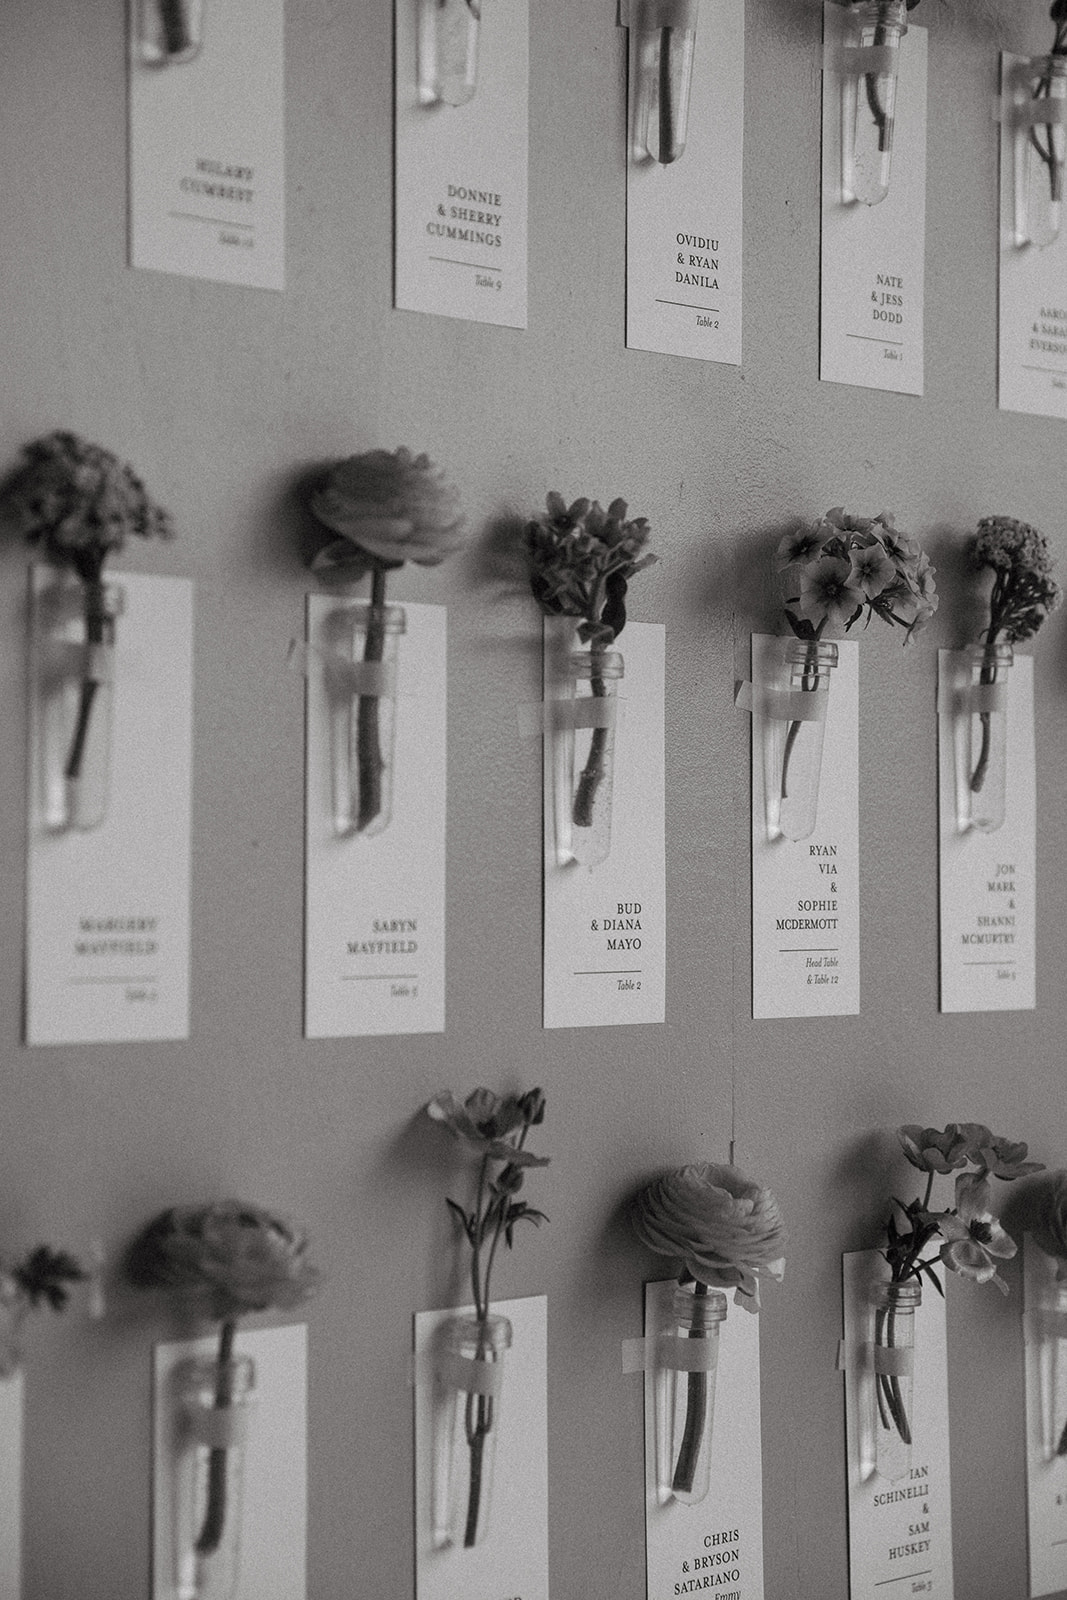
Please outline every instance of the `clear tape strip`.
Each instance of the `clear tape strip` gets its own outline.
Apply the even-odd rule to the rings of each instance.
[[[899,58],[898,48],[883,45],[863,46],[841,45],[827,52],[824,67],[845,77],[854,77],[895,72]]]
[[[323,662],[330,690],[339,694],[345,692],[365,698],[390,698],[396,695],[396,668],[393,662],[353,661],[331,651],[326,651],[294,640],[290,642],[286,665],[307,677],[311,654],[316,655]]]
[[[516,710],[520,735],[532,738],[546,730],[557,731],[614,727],[617,720],[619,702],[615,698],[584,697],[577,699],[566,699],[520,704]]]
[[[198,1442],[212,1448],[231,1448],[244,1443],[247,1438],[250,1420],[250,1406],[245,1403],[238,1407],[211,1407],[200,1405],[190,1408],[188,1414],[190,1435]]]
[[[654,1369],[685,1372],[707,1372],[716,1369],[718,1352],[718,1338],[691,1339],[684,1336],[663,1335],[656,1339],[635,1338],[622,1341],[622,1369],[625,1374]]]
[[[443,1352],[436,1358],[433,1368],[435,1376],[445,1387],[487,1396],[496,1396],[500,1392],[502,1380],[502,1365],[498,1362],[479,1361],[450,1352]]]
[[[1004,96],[994,98],[992,109],[993,120],[999,122],[1005,121],[1021,126],[1048,125],[1061,125],[1067,122],[1067,99],[1052,97],[1017,101]]]
[[[1067,1338],[1067,1312],[1059,1311],[1052,1308],[1043,1308],[1039,1307],[1026,1312],[1026,1319],[1028,1327],[1033,1336],[1039,1338]]]
[[[1004,710],[1007,705],[1007,683],[985,684],[962,686],[953,683],[949,678],[939,683],[937,702],[938,714],[975,713]]]
[[[908,1376],[913,1373],[914,1353],[911,1347],[893,1347],[875,1346],[868,1342],[856,1343],[841,1339],[839,1343],[836,1366],[838,1371],[866,1371],[881,1375]]]
[[[784,690],[754,686],[746,681],[736,685],[735,702],[738,708],[752,713],[758,708],[764,719],[803,722],[825,721],[829,699],[827,691]]]

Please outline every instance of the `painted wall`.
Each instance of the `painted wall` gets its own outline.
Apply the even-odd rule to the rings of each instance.
[[[522,333],[391,311],[391,7],[368,0],[289,0],[288,18],[289,289],[281,296],[128,271],[125,262],[124,46],[121,0],[6,0],[0,13],[0,460],[54,426],[79,430],[132,460],[177,521],[178,542],[130,560],[197,580],[192,1039],[182,1044],[27,1050],[20,1042],[25,770],[24,551],[0,549],[0,1108],[0,1247],[104,1238],[112,1252],[160,1206],[238,1193],[292,1212],[312,1228],[329,1280],[310,1312],[310,1589],[312,1600],[411,1594],[410,1314],[450,1299],[449,1152],[417,1112],[436,1089],[544,1085],[550,1224],[501,1267],[497,1292],[549,1294],[551,1565],[558,1600],[637,1600],[642,1593],[641,1385],[620,1375],[620,1340],[639,1331],[642,1280],[659,1272],[631,1243],[616,1210],[634,1184],[660,1166],[729,1155],[777,1190],[792,1225],[787,1283],[766,1296],[763,1347],[767,1592],[771,1600],[844,1600],[847,1575],[841,1378],[834,1372],[841,1250],[872,1245],[901,1165],[887,1130],[902,1121],[984,1120],[1065,1164],[1063,929],[1067,920],[1067,622],[1056,617],[1037,644],[1040,977],[1033,1015],[938,1015],[934,647],[963,642],[958,547],[978,516],[999,510],[1030,519],[1065,547],[1063,425],[995,411],[995,42],[931,0],[926,384],[923,400],[817,384],[819,12],[809,4],[748,0],[744,369],[624,351],[623,42],[609,1],[540,0],[532,15],[529,331]],[[301,1041],[302,686],[284,665],[307,589],[291,485],[310,462],[399,442],[430,451],[460,483],[475,536],[468,553],[435,572],[404,571],[396,597],[449,604],[448,1031],[443,1037]],[[653,522],[662,562],[634,586],[632,615],[668,624],[668,1020],[664,1027],[544,1033],[540,1029],[539,751],[517,735],[516,707],[539,693],[538,618],[494,553],[550,489],[627,499]],[[730,701],[752,626],[768,628],[767,554],[786,525],[840,503],[868,512],[887,507],[931,545],[945,596],[936,625],[914,651],[872,631],[862,641],[863,1014],[851,1020],[752,1023],[748,1003],[747,726]],[[29,1600],[145,1595],[148,1569],[149,1344],[166,1326],[121,1299],[105,1324],[37,1319],[27,1373],[26,1592]],[[1019,1284],[1010,1300],[953,1282],[949,1310],[957,1580],[960,1600],[1017,1600],[1026,1593]],[[1041,3],[1005,26],[1006,47],[1048,48]]]

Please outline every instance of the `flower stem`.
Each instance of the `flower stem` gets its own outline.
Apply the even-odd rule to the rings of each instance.
[[[223,1535],[227,1510],[227,1448],[222,1446],[212,1446],[209,1451],[207,1492],[204,1518],[195,1548],[197,1555],[210,1555],[218,1551]],[[233,1348],[237,1325],[235,1319],[227,1319],[221,1324],[214,1405],[219,1410],[230,1408],[233,1398]]]
[[[605,727],[596,727],[591,730],[591,737],[586,763],[576,786],[572,813],[574,826],[588,828],[593,826],[596,794],[607,774],[607,749],[609,729]],[[590,688],[592,697],[606,698],[607,690],[602,670],[604,650],[591,646],[590,653]]]
[[[668,25],[660,28],[660,43],[658,71],[659,160],[663,163],[669,163],[674,160],[674,140],[672,126],[675,116],[673,101],[671,69],[671,54],[674,29]]]
[[[676,1493],[692,1493],[698,1460],[702,1446],[707,1397],[708,1373],[704,1371],[692,1371],[687,1374],[686,1415],[682,1439],[672,1481],[672,1490]],[[698,1325],[694,1309],[694,1320],[688,1332],[689,1339],[707,1339],[706,1330]],[[708,1296],[707,1284],[697,1281],[694,1288],[694,1299]]]
[[[357,717],[357,752],[358,788],[357,831],[364,831],[379,815],[382,808],[382,785],[384,762],[381,751],[380,724],[380,698],[376,695],[361,695],[358,700]],[[382,662],[384,654],[386,570],[376,564],[372,573],[372,587],[363,657],[364,662]]]
[[[94,649],[107,643],[108,616],[105,607],[103,585],[97,581],[85,584],[84,611],[86,638],[85,661],[79,692],[79,701],[75,725],[64,769],[64,779],[75,782],[81,775],[82,767],[94,702],[102,680],[94,675]]]
[[[987,774],[991,750],[991,712],[987,709],[978,713],[981,730],[981,744],[978,758],[970,779],[970,788],[972,793],[978,793],[982,790]],[[990,685],[996,683],[997,671],[994,637],[990,637],[979,674],[979,684]]]
[[[793,751],[803,723],[799,720],[790,721],[783,750],[780,798],[784,801],[789,798],[788,791],[788,772]],[[812,641],[805,655],[800,686],[802,692],[814,692],[818,689],[819,675],[815,641]],[[821,624],[815,638],[821,630]]]
[[[891,127],[886,109],[882,106],[878,96],[878,73],[865,73],[864,78],[865,92],[869,109],[878,133],[878,151],[883,154],[888,147],[891,135]],[[874,32],[873,46],[883,45],[887,36],[884,24],[879,20]]]

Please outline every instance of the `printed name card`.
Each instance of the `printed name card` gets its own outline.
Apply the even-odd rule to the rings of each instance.
[[[829,2],[824,5],[824,68],[823,73],[820,379],[915,395],[923,394],[923,334],[926,130],[926,30],[911,22],[900,44],[890,186],[886,197],[874,205],[844,198],[842,180],[842,95],[851,80],[861,101],[870,73],[861,73],[850,57],[864,58],[865,51],[849,49],[850,8]]]
[[[1032,1009],[1036,1002],[1035,888],[1036,884],[1035,754],[1033,716],[1033,658],[1017,654],[1007,673],[1004,701],[984,711],[976,708],[970,683],[971,663],[962,653],[941,650],[939,657],[939,771],[941,1003],[942,1012]],[[1004,822],[993,832],[969,825],[968,811],[973,799],[971,785],[981,757],[980,732],[983,722],[995,743],[1002,737],[993,719],[1001,720],[1006,741]],[[994,760],[986,780],[990,787],[997,781]]]
[[[612,655],[623,658],[622,677],[582,683],[593,694],[567,696],[567,657],[577,638],[570,619],[545,619],[544,724],[544,906],[543,1023],[546,1028],[663,1022],[665,1011],[664,630],[661,624],[628,623]]]
[[[43,565],[32,576],[31,719],[27,918],[27,1043],[58,1044],[187,1038],[189,1022],[189,909],[193,590],[187,579],[116,572],[107,579],[115,642],[87,646],[81,586]]]
[[[645,140],[648,118],[657,118],[658,101],[650,107],[650,77],[657,78],[663,51],[683,49],[678,26],[653,29],[654,51],[637,21],[647,13],[633,0],[629,44],[630,82],[627,175],[627,260],[626,341],[628,348],[741,364],[742,172],[744,72],[744,0],[694,0],[686,20],[695,26],[687,135],[683,152],[669,164],[652,157]],[[666,3],[663,17],[684,8]]]
[[[200,44],[185,60],[169,59],[158,40],[146,49],[141,37],[141,17],[165,8],[139,0],[130,0],[129,154],[131,265],[203,279],[280,290],[284,287],[284,0],[233,0],[205,6]]]
[[[953,1589],[945,1301],[927,1284],[914,1317],[914,1344],[910,1357],[899,1348],[875,1350],[874,1287],[888,1273],[880,1253],[874,1250],[843,1255],[844,1337],[839,1363],[845,1376],[849,1546],[851,1600],[883,1600],[919,1594],[952,1600]],[[901,1417],[911,1437],[910,1449],[901,1445],[896,1433],[892,1450],[881,1456],[877,1442],[881,1418],[893,1412]]]
[[[442,606],[404,605],[405,631],[396,639],[396,663],[367,661],[355,618],[365,612],[366,602],[310,594],[307,607],[306,870],[305,1035],[309,1038],[443,1031],[445,999],[445,865],[447,664],[446,611]],[[373,814],[361,786],[383,761],[388,769]]]
[[[494,1362],[479,1362],[450,1342],[448,1325],[458,1317],[473,1317],[473,1307],[420,1313],[414,1319],[414,1343],[416,1600],[548,1600],[547,1385],[547,1303],[544,1296],[493,1302],[490,1312],[510,1322],[511,1341]],[[482,1477],[491,1484],[486,1523],[484,1506],[471,1493],[471,1451],[465,1431],[465,1414],[474,1414],[492,1458],[488,1471],[482,1455]],[[483,1530],[475,1543],[466,1544],[467,1529],[482,1523]]]
[[[232,1502],[223,1515],[241,1516],[238,1547],[239,1583],[234,1592],[261,1600],[304,1600],[306,1593],[307,1510],[307,1330],[303,1324],[271,1329],[239,1329],[234,1357],[248,1356],[255,1367],[251,1406],[227,1425],[219,1421],[218,1410],[193,1409],[184,1401],[191,1362],[215,1360],[219,1341],[214,1338],[157,1344],[153,1362],[153,1507],[152,1600],[172,1600],[179,1594],[197,1592],[193,1520],[203,1507],[194,1503],[190,1493],[194,1453],[209,1455],[212,1447],[239,1448],[243,1454],[243,1489],[240,1506]]]
[[[1047,149],[1051,138],[1063,138],[1064,98],[1048,98],[1036,104],[1031,98],[1034,78],[1027,58],[1001,54],[1000,150],[999,409],[1067,419],[1067,229],[1062,228],[1051,241],[1034,215],[1029,190],[1049,208],[1052,190],[1048,173],[1031,141],[1031,135]],[[1033,119],[1045,111],[1056,131]],[[1055,215],[1062,214],[1062,202],[1056,201]]]
[[[0,1595],[6,1600],[21,1600],[21,1547],[23,1406],[23,1378],[20,1370],[0,1381]]]
[[[658,1487],[655,1405],[657,1373],[645,1367],[646,1558],[648,1600],[672,1600],[675,1596],[708,1592],[725,1600],[734,1595],[745,1600],[763,1600],[762,1478],[759,1361],[759,1317],[735,1306],[731,1295],[727,1318],[719,1326],[710,1462],[710,1488],[706,1498],[690,1505]],[[650,1351],[660,1330],[670,1327],[670,1313],[677,1280],[646,1285],[645,1349]]]
[[[1049,1257],[1027,1235],[1024,1248],[1024,1321],[1029,1559],[1029,1595],[1035,1598],[1067,1589],[1067,1533],[1064,1528],[1067,1503],[1067,1450],[1061,1451],[1067,1429],[1067,1289],[1056,1277],[1058,1263]]]
[[[796,840],[783,834],[773,821],[783,788],[803,782],[799,738],[793,746],[792,776],[781,755],[795,731],[803,738],[808,734],[799,719],[809,711],[804,702],[824,699],[822,695],[783,696],[782,652],[788,641],[774,636],[752,635],[752,755],[751,800],[752,851],[753,1015],[756,1019],[859,1014],[860,993],[858,789],[858,643],[838,642],[838,665],[830,672],[815,825],[810,835]]]
[[[395,306],[520,329],[527,324],[528,0],[483,0],[480,10],[469,0],[442,0],[436,7],[425,0],[395,0]],[[464,103],[451,103],[470,91]]]

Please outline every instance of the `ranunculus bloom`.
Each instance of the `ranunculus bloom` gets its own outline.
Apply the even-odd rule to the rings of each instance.
[[[735,1301],[753,1312],[759,1308],[759,1276],[765,1273],[779,1281],[784,1271],[785,1236],[778,1203],[771,1191],[744,1176],[734,1166],[697,1163],[662,1175],[639,1192],[632,1202],[631,1219],[638,1238],[652,1250],[681,1260],[688,1275],[712,1287],[735,1287]]]
[[[940,1260],[950,1269],[981,1283],[992,1281],[1006,1295],[1009,1289],[996,1270],[996,1261],[1015,1257],[1017,1246],[990,1211],[991,1186],[983,1175],[963,1174],[956,1179],[956,1215],[946,1213],[937,1215],[939,1229],[946,1242],[940,1252]]]
[[[135,1241],[127,1261],[128,1276],[137,1286],[170,1289],[194,1310],[221,1321],[272,1308],[290,1309],[307,1298],[318,1283],[318,1274],[307,1258],[308,1239],[295,1225],[259,1207],[232,1199],[205,1206],[169,1209],[155,1218]]]
[[[310,499],[311,511],[322,524],[343,537],[317,554],[312,566],[325,575],[366,572],[370,560],[395,568],[409,560],[426,567],[438,564],[465,542],[465,519],[459,512],[459,495],[424,453],[416,456],[402,446],[394,452],[375,450],[339,461]]]

